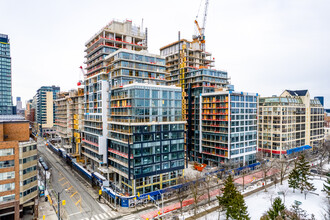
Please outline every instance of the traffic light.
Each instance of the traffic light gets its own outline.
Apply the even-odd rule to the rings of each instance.
[[[140,197],[140,193],[138,191],[138,197]]]
[[[102,195],[102,190],[99,190],[99,195]]]
[[[66,200],[62,200],[62,205],[65,206],[66,204]]]
[[[148,200],[150,200],[150,195],[148,195]]]

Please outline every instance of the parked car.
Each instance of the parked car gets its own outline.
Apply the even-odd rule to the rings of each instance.
[[[317,171],[319,170],[314,169],[311,169],[310,172],[316,174],[320,173]]]

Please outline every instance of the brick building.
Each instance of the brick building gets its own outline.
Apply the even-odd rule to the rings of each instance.
[[[1,116],[0,119],[0,218],[8,219],[10,218],[19,219],[22,214],[23,209],[30,208],[34,208],[35,199],[37,199],[38,193],[37,188],[38,184],[37,177],[37,155],[36,142],[30,138],[29,122],[20,116],[11,116]]]

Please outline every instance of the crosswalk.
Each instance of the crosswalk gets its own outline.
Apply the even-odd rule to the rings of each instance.
[[[115,212],[109,212],[107,213],[102,213],[94,215],[90,218],[84,218],[81,220],[103,220],[112,219],[118,216],[119,214]]]
[[[120,218],[120,220],[138,220],[141,219],[135,216],[137,215],[132,214],[128,215],[126,215]]]
[[[127,215],[121,218],[121,219],[126,220],[137,220],[141,219],[139,218],[133,214],[129,214],[131,215]]]
[[[89,218],[84,218],[80,220],[105,220],[112,219],[129,220],[139,220],[140,218],[133,214],[131,214],[120,217],[120,214],[116,212],[106,212],[108,213],[104,213],[93,215],[93,216]]]

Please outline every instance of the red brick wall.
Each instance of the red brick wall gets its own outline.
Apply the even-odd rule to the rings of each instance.
[[[15,189],[11,191],[0,192],[0,196],[9,195],[15,193],[15,200],[19,200],[20,187],[19,178],[19,148],[18,141],[2,141],[4,142],[0,142],[0,149],[3,149],[14,148],[14,155],[4,156],[0,156],[0,161],[14,160],[14,167],[1,168],[0,171],[2,173],[6,172],[15,171],[15,178],[13,179],[0,180],[0,184],[10,183],[15,182]]]
[[[1,124],[0,129],[0,141],[28,141],[29,139],[29,122],[27,121],[25,122],[6,122]]]

